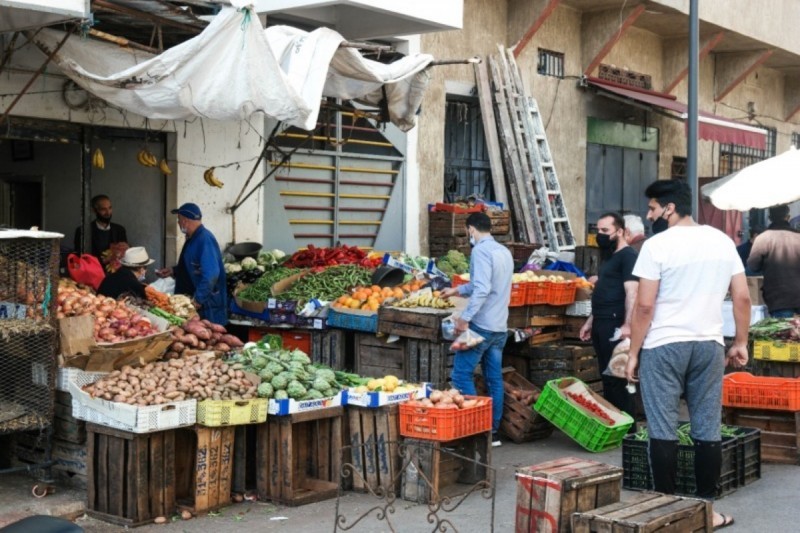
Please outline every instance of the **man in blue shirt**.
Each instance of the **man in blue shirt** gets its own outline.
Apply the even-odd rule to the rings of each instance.
[[[175,292],[192,296],[193,302],[201,317],[215,323],[222,325],[227,324],[227,294],[225,272],[220,248],[213,234],[203,226],[201,209],[195,203],[186,203],[170,212],[178,215],[178,222],[181,232],[186,235],[186,240],[181,251],[178,263],[175,267],[157,271],[158,275],[163,277],[174,275],[176,282]]]
[[[473,213],[467,219],[466,223],[472,249],[470,260],[470,283],[454,288],[447,288],[442,294],[446,297],[458,295],[470,297],[467,306],[455,323],[456,333],[460,334],[468,329],[482,336],[485,340],[473,348],[457,352],[451,377],[452,385],[465,395],[476,395],[473,375],[477,363],[481,364],[483,376],[492,398],[493,416],[493,446],[499,446],[500,442],[496,434],[499,428],[503,410],[504,392],[502,373],[502,352],[507,339],[508,306],[510,301],[512,278],[514,267],[512,255],[506,247],[496,242],[490,233],[492,220],[484,213]]]

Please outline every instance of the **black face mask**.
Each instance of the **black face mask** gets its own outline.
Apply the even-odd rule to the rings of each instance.
[[[597,243],[600,248],[604,250],[611,250],[616,247],[617,243],[616,239],[612,240],[610,235],[604,234],[597,234]]]
[[[657,234],[662,232],[668,229],[669,227],[668,221],[662,218],[660,218],[652,223],[652,230],[653,234]]]

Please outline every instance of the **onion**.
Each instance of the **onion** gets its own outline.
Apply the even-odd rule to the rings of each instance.
[[[442,392],[438,390],[433,390],[435,391],[432,391],[429,398],[432,403],[437,403],[442,400],[443,394]]]
[[[84,305],[85,306],[94,303],[94,299],[90,296],[82,296],[79,300],[80,304]]]
[[[112,317],[116,319],[127,319],[128,315],[127,311],[121,308],[116,308],[111,314]]]

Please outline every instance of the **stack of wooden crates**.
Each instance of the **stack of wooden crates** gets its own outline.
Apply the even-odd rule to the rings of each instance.
[[[469,257],[471,249],[466,228],[466,221],[471,213],[465,213],[434,211],[429,213],[429,256],[436,257],[446,255],[449,250],[457,250]],[[491,234],[499,241],[508,241],[510,232],[510,221],[509,210],[489,210],[485,212],[492,221],[492,227]]]

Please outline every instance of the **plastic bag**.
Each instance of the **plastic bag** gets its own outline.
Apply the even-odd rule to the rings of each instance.
[[[628,360],[628,353],[630,349],[630,339],[625,339],[616,345],[612,352],[612,356],[608,364],[607,368],[603,370],[603,374],[624,379],[626,376],[626,368]]]
[[[468,329],[462,333],[455,339],[450,348],[453,351],[464,351],[473,348],[485,340],[482,336]]]
[[[443,320],[441,326],[442,335],[445,340],[450,341],[454,341],[456,337],[455,322],[460,315],[458,313],[454,313]]]
[[[90,286],[96,291],[105,277],[105,272],[98,258],[90,254],[83,254],[79,256],[76,254],[70,254],[67,258],[67,269],[71,278],[75,281]]]
[[[160,278],[149,285],[159,291],[166,294],[173,295],[175,290],[175,286],[176,282],[174,277],[169,277],[165,278]]]

